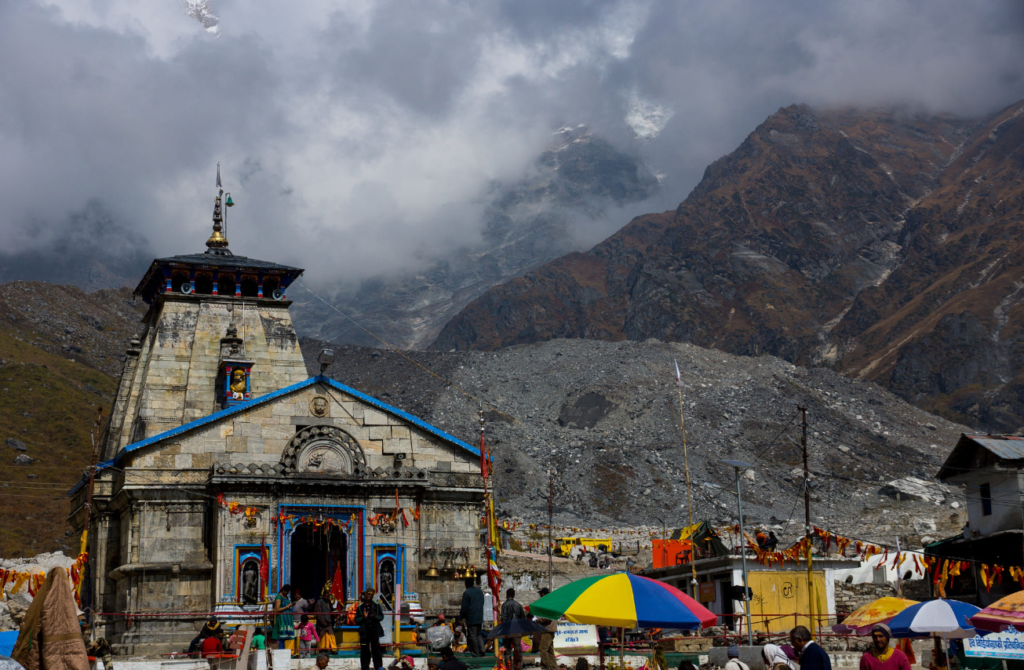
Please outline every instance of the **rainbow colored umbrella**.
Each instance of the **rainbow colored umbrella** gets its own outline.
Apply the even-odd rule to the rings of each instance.
[[[894,597],[882,597],[864,605],[856,610],[843,620],[843,622],[832,627],[835,632],[843,634],[854,633],[858,635],[867,635],[875,624],[888,622],[910,606],[917,605],[918,601]]]
[[[1024,591],[1018,591],[993,603],[970,618],[970,623],[979,629],[995,632],[1001,632],[1013,625],[1017,629],[1024,627]]]
[[[628,628],[633,627],[695,629],[715,625],[717,616],[681,591],[666,583],[627,573],[615,574],[583,578],[558,589],[530,604],[531,614],[556,620],[564,616],[569,622]]]

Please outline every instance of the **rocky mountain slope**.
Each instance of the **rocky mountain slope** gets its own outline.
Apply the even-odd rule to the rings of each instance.
[[[640,217],[586,253],[569,254],[487,292],[448,323],[434,344],[437,349],[491,349],[560,337],[643,340],[649,337],[688,342],[742,354],[770,353],[801,364],[823,364],[876,381],[910,400],[956,420],[1009,431],[1024,425],[1024,393],[1016,378],[1024,366],[1015,352],[1024,313],[1018,312],[1020,271],[1013,251],[1024,238],[1011,224],[1021,216],[1020,148],[1024,125],[1018,104],[982,121],[881,110],[814,110],[802,105],[779,110],[754,131],[737,150],[709,166],[702,181],[674,212]]]
[[[695,517],[726,524],[733,518],[732,472],[720,458],[744,458],[756,466],[743,482],[754,520],[797,531],[801,508],[796,404],[809,406],[811,465],[816,474],[813,510],[818,523],[853,534],[871,520],[872,539],[939,537],[959,531],[958,493],[933,483],[930,477],[963,428],[924,413],[867,381],[847,378],[824,369],[803,369],[768,355],[746,358],[684,344],[557,340],[495,352],[395,352],[358,346],[336,346],[337,361],[328,371],[336,378],[435,423],[468,441],[477,441],[477,404],[459,389],[487,401],[487,434],[494,451],[500,507],[504,513],[541,521],[546,515],[546,470],[552,467],[556,478],[556,516],[560,523],[655,524],[680,525],[686,519],[683,461],[671,361],[678,359],[688,386],[685,399]],[[0,286],[0,441],[8,463],[0,483],[0,550],[3,556],[59,549],[73,555],[74,539],[67,535],[65,493],[89,462],[89,432],[97,405],[109,410],[126,341],[137,333],[143,307],[122,290],[86,294],[72,287],[20,282]],[[314,358],[325,344],[305,338],[302,349],[312,372],[319,370]],[[895,501],[889,481],[917,477],[925,483],[903,482],[898,486],[918,499]],[[443,379],[429,375],[410,358],[436,371]]]
[[[485,209],[481,244],[456,250],[449,257],[432,260],[426,269],[395,277],[378,277],[362,282],[358,287],[341,287],[331,300],[332,304],[391,344],[403,348],[423,348],[433,342],[443,325],[469,302],[489,288],[573,250],[584,248],[583,240],[594,236],[586,231],[610,209],[649,198],[657,188],[657,179],[637,160],[582,127],[560,129],[555,143],[538,158],[528,177],[513,185],[494,184]],[[295,302],[292,315],[301,334],[335,341],[380,346],[380,342],[307,292],[299,290],[289,294]]]
[[[810,466],[814,474],[812,512],[816,523],[860,537],[870,528],[871,539],[941,537],[958,532],[965,520],[960,493],[935,483],[932,477],[964,428],[913,407],[871,382],[846,377],[824,369],[805,369],[771,356],[743,357],[689,345],[654,341],[617,343],[576,339],[510,347],[497,352],[397,352],[353,346],[334,346],[338,358],[327,374],[419,416],[472,443],[478,442],[477,403],[461,390],[487,402],[487,437],[493,448],[499,509],[534,522],[546,521],[547,469],[555,476],[555,515],[557,523],[627,525],[663,523],[677,527],[687,520],[684,457],[672,360],[678,359],[687,387],[684,400],[695,519],[727,524],[735,517],[734,472],[721,459],[740,459],[755,464],[742,483],[750,521],[780,525],[795,537],[803,521],[797,404],[808,406]],[[307,339],[301,343],[311,372],[318,370],[316,354],[329,344]],[[909,477],[922,480],[899,483],[905,491],[917,487],[916,500],[897,500],[888,482]],[[448,381],[430,375],[407,360],[408,355]]]

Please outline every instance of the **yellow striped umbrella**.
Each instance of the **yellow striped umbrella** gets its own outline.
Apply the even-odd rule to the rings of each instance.
[[[894,597],[882,597],[859,608],[852,613],[840,624],[833,626],[833,630],[838,633],[847,633],[854,632],[859,635],[865,635],[869,633],[872,626],[879,623],[886,623],[908,607],[918,604],[918,601]]]

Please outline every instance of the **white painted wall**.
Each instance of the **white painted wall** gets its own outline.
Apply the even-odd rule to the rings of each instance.
[[[1024,487],[1023,476],[1019,471],[1009,471],[993,466],[950,478],[951,482],[964,486],[967,502],[967,509],[969,520],[964,533],[966,538],[985,536],[1000,531],[1022,528],[1021,492]],[[988,484],[991,492],[991,515],[984,514],[981,492],[982,484]]]

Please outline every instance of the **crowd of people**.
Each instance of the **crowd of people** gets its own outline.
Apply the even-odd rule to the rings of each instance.
[[[826,651],[813,640],[810,630],[804,626],[797,626],[790,631],[790,645],[765,644],[761,649],[761,659],[766,670],[832,670],[831,659]],[[901,650],[892,646],[892,634],[887,625],[879,623],[871,628],[871,646],[860,658],[859,670],[911,670],[911,664],[906,654]],[[727,649],[728,660],[723,670],[751,670],[749,666],[740,660],[740,648],[735,644]],[[946,670],[945,657],[937,652],[929,670]],[[685,660],[678,670],[695,670]]]
[[[317,668],[325,670],[330,659],[326,652],[337,650],[333,628],[340,624],[354,625],[358,630],[361,670],[385,670],[381,645],[384,614],[373,589],[365,589],[358,604],[344,611],[337,609],[328,592],[318,598],[302,599],[300,591],[285,584],[275,599],[273,610],[274,620],[268,637],[260,627],[254,631],[252,649],[265,649],[276,644],[277,648],[295,648],[300,656],[310,656],[317,650]],[[516,599],[516,590],[508,588],[500,605],[500,621],[506,622],[530,618],[544,630],[533,636],[530,648],[518,637],[486,642],[483,636],[485,597],[476,577],[468,577],[466,581],[459,613],[450,624],[443,614],[416,640],[434,653],[429,670],[467,670],[467,665],[455,653],[464,652],[473,658],[494,652],[494,644],[500,645],[508,670],[522,670],[522,651],[527,647],[538,655],[543,670],[569,670],[556,662],[554,643],[557,621],[535,616]],[[808,627],[798,626],[790,631],[788,645],[764,644],[759,653],[765,670],[833,670],[828,652],[815,642]],[[871,648],[862,655],[859,670],[910,670],[911,662],[903,651],[892,646],[892,633],[885,624],[876,624],[871,631]],[[224,653],[227,648],[225,627],[212,617],[188,647],[191,654],[208,658]],[[728,648],[725,670],[752,670],[740,657],[740,648],[734,644]],[[387,670],[414,670],[415,660],[404,655],[386,666]],[[929,670],[947,670],[943,654],[937,652]],[[599,627],[599,642],[605,646],[613,644],[608,628]],[[655,655],[655,665],[662,670],[668,670],[663,653]],[[91,653],[109,658],[109,649],[100,649],[94,641]],[[689,661],[682,661],[678,670],[697,670]],[[537,594],[541,598],[549,593],[544,587]]]

